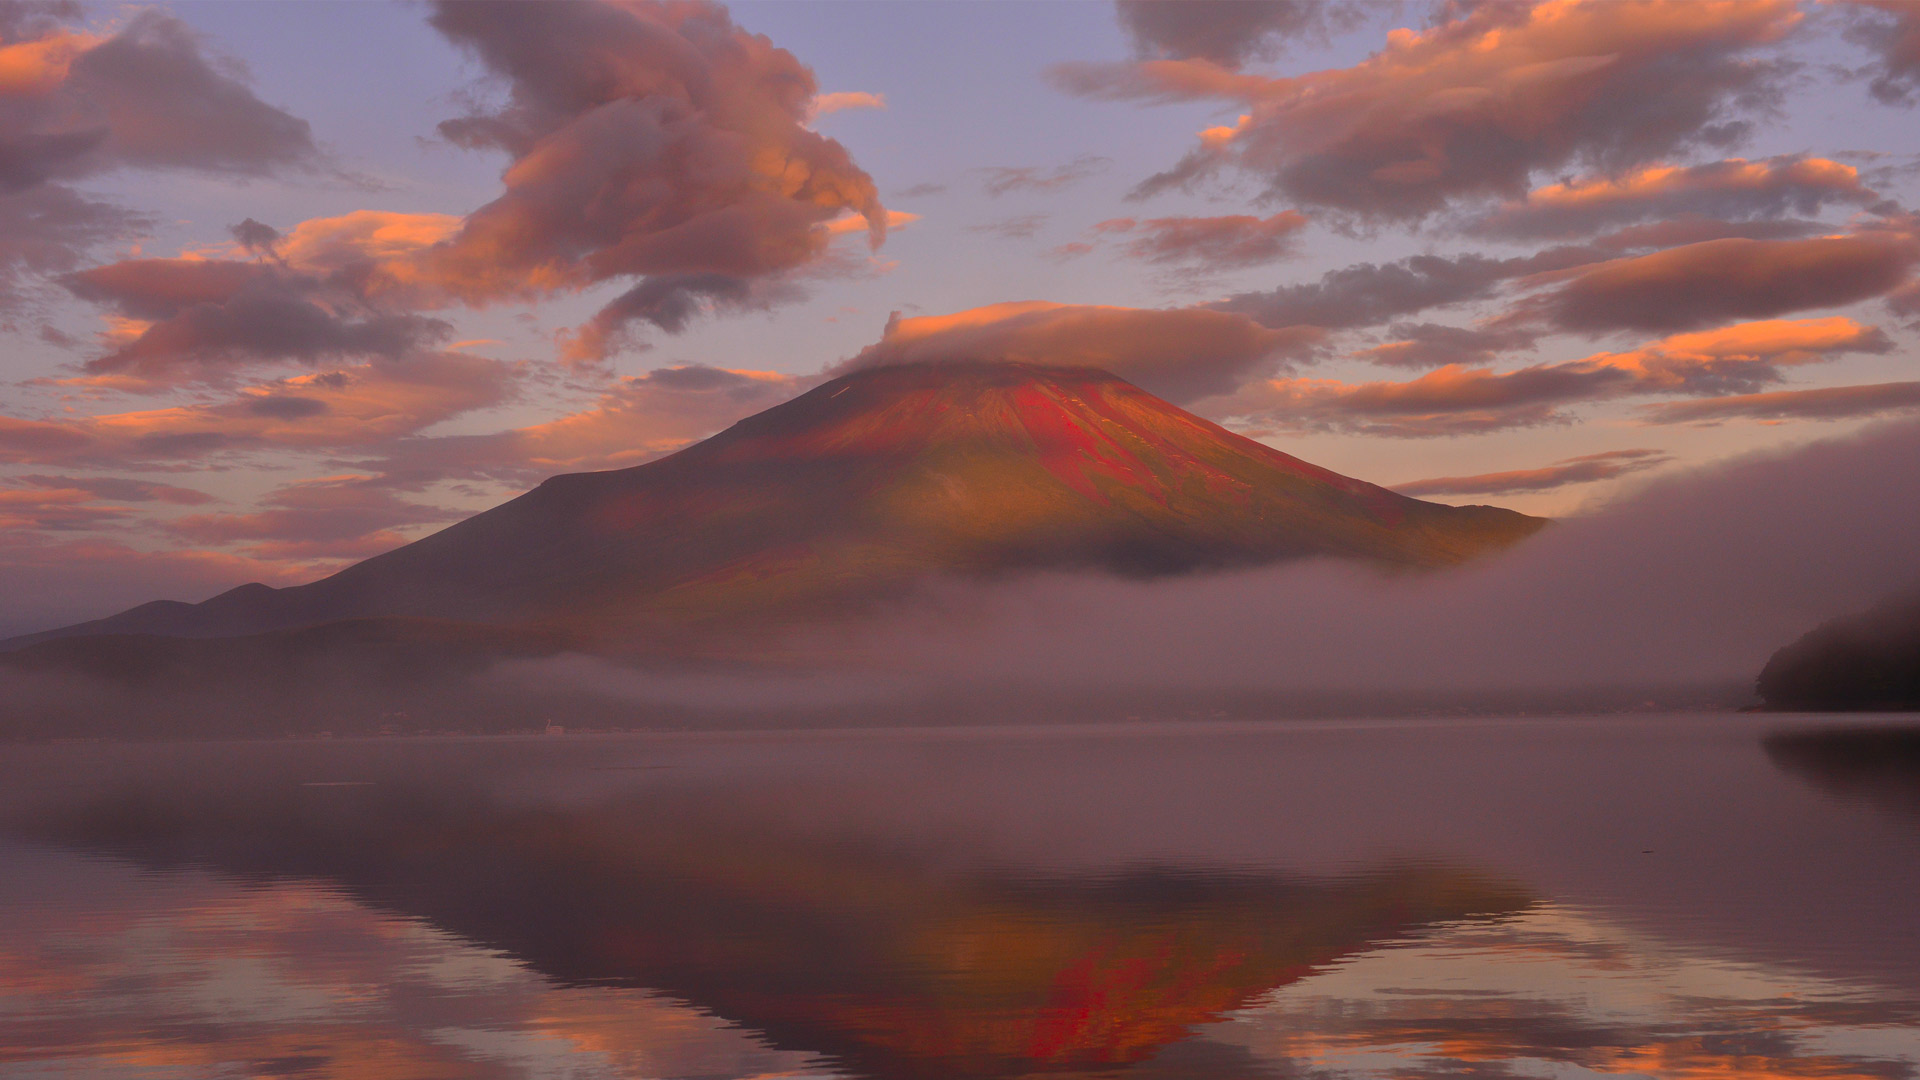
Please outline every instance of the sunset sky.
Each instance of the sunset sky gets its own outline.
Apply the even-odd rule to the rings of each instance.
[[[194,601],[243,581],[295,584],[425,534],[562,472],[638,465],[858,364],[978,357],[1095,364],[1238,431],[1335,470],[1428,498],[1572,515],[1666,472],[1832,436],[1920,406],[1920,217],[1920,6],[1900,2],[1178,3],[285,4],[64,5],[0,3],[0,633],[36,629],[162,597]]]

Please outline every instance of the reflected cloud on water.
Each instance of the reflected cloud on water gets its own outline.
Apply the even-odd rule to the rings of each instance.
[[[1913,1076],[1920,1057],[1920,1004],[1886,990],[1700,953],[1631,931],[1590,913],[1548,905],[1494,922],[1439,927],[1398,944],[1340,962],[1313,978],[1275,992],[1267,1001],[1207,1035],[1245,1048],[1257,1059],[1287,1063],[1277,1074],[1348,1077],[1471,1076],[1613,1076],[1789,1078],[1884,1078]]]

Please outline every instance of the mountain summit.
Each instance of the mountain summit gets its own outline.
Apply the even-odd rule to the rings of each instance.
[[[117,633],[222,638],[384,616],[525,627],[585,644],[669,640],[681,635],[833,614],[936,575],[990,576],[1052,567],[1150,576],[1326,555],[1407,567],[1441,567],[1514,542],[1541,528],[1542,520],[1489,506],[1453,507],[1420,501],[1328,471],[1205,421],[1100,370],[1007,363],[944,363],[874,367],[844,375],[666,458],[623,470],[557,476],[503,505],[313,583],[282,589],[246,585],[200,604],[160,602],[35,638]]]

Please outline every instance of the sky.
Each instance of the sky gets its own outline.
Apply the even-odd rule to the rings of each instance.
[[[1677,472],[1835,437],[1920,407],[1916,109],[1920,101],[1920,7],[1894,2],[1547,0],[1537,3],[1057,3],[25,4],[0,1],[0,596],[0,631],[37,629],[161,598],[197,600],[245,581],[297,584],[423,535],[562,472],[640,465],[865,362],[986,358],[1097,364],[1232,429],[1338,471],[1426,498],[1574,518]]]

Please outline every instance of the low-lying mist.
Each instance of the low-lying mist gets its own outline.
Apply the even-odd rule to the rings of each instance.
[[[291,657],[209,641],[179,645],[193,663],[177,672],[151,657],[108,680],[57,670],[0,672],[0,734],[233,735],[592,728],[812,726],[1487,711],[1726,707],[1754,702],[1753,680],[1772,653],[1822,621],[1869,605],[1920,580],[1920,422],[1901,422],[1793,450],[1681,473],[1546,530],[1505,553],[1454,570],[1390,573],[1331,560],[1149,580],[1066,574],[935,583],[862,619],[761,636],[753,654],[704,664],[624,663],[578,655],[496,661],[428,641]]]
[[[634,673],[575,659],[518,666],[512,677],[535,680],[543,670],[570,687],[592,686],[632,700],[718,708],[859,706],[915,687],[924,698],[1000,692],[1014,700],[1092,694],[1166,704],[1187,695],[1284,699],[1299,708],[1418,708],[1471,702],[1480,707],[1635,703],[1735,705],[1750,701],[1754,677],[1771,653],[1824,619],[1861,608],[1920,579],[1920,423],[1902,422],[1783,453],[1756,455],[1670,477],[1580,517],[1562,521],[1509,552],[1453,571],[1389,574],[1331,560],[1142,582],[1081,575],[1028,577],[988,584],[943,582],[867,621],[797,634],[778,675]]]
[[[1445,573],[1385,575],[1355,565],[1320,562],[1151,583],[1062,578],[935,594],[846,640],[848,651],[934,676],[1182,686],[1401,691],[1679,684],[1750,680],[1773,651],[1824,619],[1862,607],[1920,578],[1920,423],[1901,423],[1782,454],[1749,457],[1672,477],[1585,516],[1563,521],[1500,556]]]

